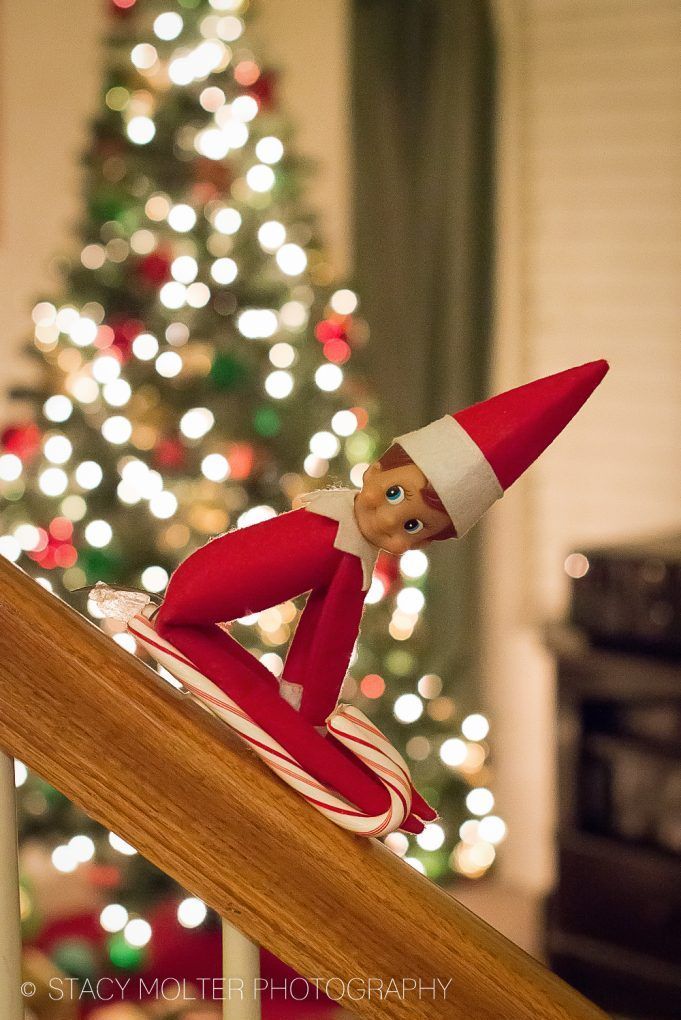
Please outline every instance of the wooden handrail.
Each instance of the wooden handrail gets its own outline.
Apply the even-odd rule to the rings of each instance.
[[[248,935],[310,979],[317,979],[352,1012],[398,1020],[603,1020],[605,1014],[375,840],[360,839],[332,825],[279,780],[221,722],[172,687],[14,565],[0,558],[0,746],[27,764],[91,816],[135,846],[148,859]]]

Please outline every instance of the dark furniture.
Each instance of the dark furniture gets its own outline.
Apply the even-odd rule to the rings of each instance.
[[[559,816],[558,823],[558,881],[546,909],[546,953],[553,970],[610,1012],[654,1020],[681,1019],[681,658],[661,658],[641,652],[620,651],[591,645],[581,630],[555,626],[548,631],[548,643],[558,663]]]

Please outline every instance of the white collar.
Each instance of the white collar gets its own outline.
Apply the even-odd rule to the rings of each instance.
[[[379,550],[368,541],[359,529],[354,512],[354,500],[360,490],[341,487],[315,490],[301,495],[297,500],[309,511],[337,520],[339,525],[334,542],[336,548],[358,556],[361,561],[363,573],[363,591],[368,590],[371,584],[373,571]]]

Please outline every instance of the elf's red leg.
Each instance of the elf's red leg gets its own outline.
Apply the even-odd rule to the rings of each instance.
[[[293,755],[302,767],[321,782],[335,790],[368,814],[380,814],[389,806],[389,795],[378,779],[357,760],[349,761],[336,744],[320,735],[279,695],[276,680],[269,670],[229,635],[215,626],[204,628],[164,624],[159,614],[156,623],[157,632],[187,656],[195,666],[239,704],[256,722]]]

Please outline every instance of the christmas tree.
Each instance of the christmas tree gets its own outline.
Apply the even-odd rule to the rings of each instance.
[[[321,485],[360,485],[364,469],[391,441],[382,428],[377,392],[362,377],[362,349],[369,335],[354,291],[334,280],[313,214],[304,201],[310,166],[296,154],[290,127],[278,104],[277,75],[250,47],[248,0],[111,0],[101,104],[83,160],[83,215],[70,250],[59,256],[59,282],[36,301],[27,352],[35,361],[35,386],[14,393],[33,413],[5,427],[0,458],[1,551],[50,590],[97,618],[97,607],[77,590],[101,579],[161,595],[176,564],[213,535],[289,510],[295,495]],[[489,789],[487,722],[479,713],[462,717],[457,704],[461,679],[428,673],[427,552],[413,549],[398,560],[381,553],[367,601],[361,636],[343,693],[369,714],[411,761],[415,783],[442,816],[413,842],[397,832],[386,839],[391,848],[437,881],[458,872],[475,878],[489,868],[504,830]],[[64,875],[86,867],[101,900],[102,950],[116,967],[140,967],[154,928],[145,919],[154,896],[174,894],[184,928],[206,925],[206,909],[155,871],[114,834],[103,832],[50,787],[18,765],[24,839],[49,849],[53,866]],[[237,622],[233,634],[277,673],[303,602],[285,604]],[[59,960],[69,973],[90,974],[99,966],[90,953],[72,952]],[[28,885],[24,893],[28,927],[39,931],[39,912]],[[109,619],[100,624],[133,654],[135,641]]]

